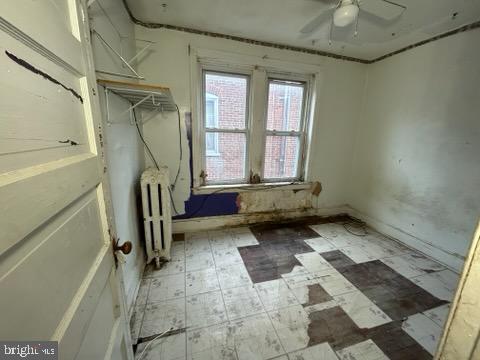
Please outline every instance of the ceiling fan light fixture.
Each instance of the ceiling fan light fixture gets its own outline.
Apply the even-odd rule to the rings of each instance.
[[[344,27],[349,25],[353,23],[357,17],[359,12],[359,7],[351,1],[342,1],[342,4],[336,9],[334,13],[333,18],[334,25],[340,27]]]

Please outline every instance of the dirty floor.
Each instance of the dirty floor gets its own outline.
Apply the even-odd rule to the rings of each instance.
[[[146,269],[139,293],[131,325],[138,356],[151,338],[172,327],[176,330],[173,334],[154,341],[146,351],[143,359],[156,360],[205,359],[254,359],[329,360],[432,359],[441,335],[458,279],[458,275],[439,264],[371,230],[343,223],[292,223],[262,225],[224,230],[185,234],[184,241],[173,241],[172,260],[160,270]]]

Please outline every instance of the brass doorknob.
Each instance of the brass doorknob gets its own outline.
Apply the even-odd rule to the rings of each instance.
[[[130,253],[132,249],[132,244],[130,241],[126,241],[121,245],[119,245],[117,241],[114,246],[114,251],[120,251],[124,254],[126,255]]]

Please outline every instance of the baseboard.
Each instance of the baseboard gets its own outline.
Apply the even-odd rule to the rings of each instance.
[[[462,271],[465,259],[461,259],[456,255],[452,254],[445,250],[432,245],[427,241],[419,238],[402,230],[350,207],[348,207],[347,213],[351,216],[359,219],[363,221],[368,225],[380,233],[404,244],[408,247],[420,252],[430,258],[441,263],[453,271],[459,273]]]
[[[184,219],[174,220],[172,228],[173,233],[183,233],[187,232],[209,230],[233,226],[247,225],[257,223],[272,221],[276,221],[292,219],[310,216],[331,216],[341,214],[345,214],[349,208],[346,206],[340,206],[338,207],[316,209],[302,209],[277,212],[273,211],[271,212],[251,213],[228,215],[220,216],[202,217],[190,219]]]

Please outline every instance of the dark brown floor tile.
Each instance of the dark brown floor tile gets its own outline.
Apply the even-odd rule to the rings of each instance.
[[[322,303],[334,299],[318,284],[307,285],[308,289],[308,302],[304,304],[301,305],[305,306],[308,306]]]
[[[355,262],[353,261],[339,250],[335,250],[328,252],[320,253],[321,256],[326,260],[336,269],[338,269],[346,267],[355,264]]]
[[[363,341],[367,339],[364,330],[358,328],[356,324],[351,319],[343,310],[341,307],[333,307],[333,308],[311,313],[309,316],[310,322],[308,326],[308,333],[310,340],[308,346],[313,346],[327,341],[334,350],[340,349]]]
[[[368,330],[368,337],[373,340],[378,347],[392,360],[426,360],[432,359],[432,356],[425,350],[411,337],[401,329],[402,321],[395,321]]]
[[[379,260],[373,261],[349,266],[338,269],[346,278],[360,290],[393,320],[400,320],[417,313],[445,304],[446,302],[435,297],[406,278],[397,273]]]
[[[260,243],[268,241],[296,240],[303,240],[318,237],[318,234],[309,227],[305,225],[277,224],[264,224],[251,227],[251,231]]]

